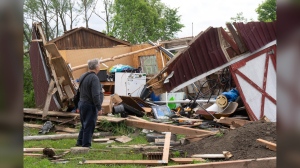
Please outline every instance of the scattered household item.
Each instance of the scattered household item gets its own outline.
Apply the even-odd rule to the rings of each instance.
[[[163,119],[161,120],[167,119],[172,116],[174,115],[171,111],[168,106],[164,105],[160,105],[162,106],[151,106],[154,116],[157,119]]]
[[[238,103],[234,102],[230,102],[225,108],[221,108],[215,103],[210,106],[204,110],[205,109],[200,109],[196,111],[196,114],[200,114],[206,119],[214,119],[211,115],[215,116],[214,117],[219,119],[221,117],[228,117],[232,114],[234,113],[238,106]],[[209,112],[210,114],[206,113]]]
[[[113,66],[109,69],[110,74],[111,73],[118,72],[132,72],[130,71],[134,70],[134,68],[128,65],[118,64]]]
[[[51,121],[46,121],[39,132],[39,134],[44,134],[49,132],[54,126],[54,123],[53,125]]]
[[[118,72],[116,73],[115,74],[115,93],[121,96],[127,96],[140,97],[141,94],[144,86],[145,86],[146,82],[146,74],[144,73],[124,73]]]

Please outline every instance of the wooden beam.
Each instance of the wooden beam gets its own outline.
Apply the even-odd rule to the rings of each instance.
[[[252,121],[246,120],[238,119],[226,117],[221,117],[221,118],[216,120],[216,122],[221,124],[228,125],[232,125],[233,123],[237,124],[241,126],[246,125],[244,124],[248,123]]]
[[[110,140],[109,138],[102,138],[98,139],[93,139],[93,142],[106,142]]]
[[[29,153],[23,153],[23,156],[34,156],[39,157],[43,156],[43,154]]]
[[[131,164],[148,165],[160,165],[164,163],[160,160],[87,160],[81,163],[86,164]]]
[[[161,45],[156,45],[158,46],[153,46],[139,50],[131,52],[128,53],[115,56],[113,56],[113,57],[100,60],[101,63],[112,61],[116,60],[114,59],[119,59],[123,57],[130,56],[134,54],[135,54],[145,51],[157,48],[157,47]],[[72,72],[73,71],[87,67],[87,64],[83,64],[83,65],[76,66],[71,68]]]
[[[180,165],[168,166],[164,166],[154,167],[157,168],[225,168],[223,167],[230,168],[272,168],[276,167],[276,157],[270,157],[266,158],[251,159],[239,160],[232,161],[214,162],[208,163],[190,164]]]
[[[161,132],[170,132],[175,134],[192,135],[211,135],[216,134],[213,132],[204,130],[188,128],[184,127],[177,126],[165,124],[161,123],[147,122],[131,119],[126,119],[125,122],[126,125],[134,127],[141,128],[158,131]]]
[[[55,131],[60,131],[70,133],[75,133],[79,131],[76,129],[69,128],[60,126],[56,126],[56,124],[54,127]],[[32,124],[24,123],[24,127],[35,128],[40,129],[44,126],[42,125],[36,124]]]
[[[55,82],[51,79],[48,90],[45,103],[42,116],[42,119],[45,119],[47,115],[49,108],[52,97],[52,93],[54,88],[54,84]]]
[[[47,115],[50,116],[54,116],[58,117],[56,116],[65,117],[72,117],[79,116],[79,114],[78,113],[64,112],[48,111]],[[32,114],[37,115],[41,115],[44,113],[41,110],[37,109],[28,108],[24,108],[23,110],[25,114]]]
[[[266,145],[267,148],[271,150],[276,151],[277,145],[274,143],[261,139],[257,139],[256,141],[261,143],[265,145]]]
[[[243,53],[247,51],[247,49],[241,39],[237,33],[234,29],[231,23],[227,23],[226,25],[231,34],[234,39],[234,40],[236,43],[241,53]]]
[[[170,141],[171,139],[171,132],[167,132],[165,136],[164,146],[163,151],[162,161],[166,164],[168,164],[169,158]]]
[[[51,135],[46,135],[30,136],[24,136],[23,140],[25,141],[32,140],[50,140],[65,139],[76,139],[78,137],[79,133],[76,133],[72,134],[67,134]],[[101,133],[95,133],[94,132],[93,137],[98,137],[102,135]]]
[[[176,163],[183,164],[193,163],[193,161],[198,161],[203,162],[207,161],[201,158],[172,158],[170,159]]]

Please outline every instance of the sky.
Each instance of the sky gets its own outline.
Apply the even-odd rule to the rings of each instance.
[[[176,34],[177,39],[178,38],[193,36],[191,35],[195,36],[202,31],[206,30],[209,26],[216,27],[221,27],[226,28],[225,23],[229,21],[231,17],[235,17],[237,13],[242,12],[244,17],[248,19],[248,22],[252,18],[255,22],[257,19],[257,14],[255,11],[259,4],[261,4],[263,0],[160,0],[170,8],[178,8],[178,13],[181,17],[181,22],[185,27],[181,29],[181,31]],[[100,30],[105,30],[105,23],[102,21],[99,22],[99,18],[93,15],[89,23],[89,27],[93,29]],[[86,25],[83,23],[78,23],[78,27]]]

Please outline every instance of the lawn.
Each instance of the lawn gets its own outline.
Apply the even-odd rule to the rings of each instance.
[[[87,167],[111,167],[134,168],[143,168],[147,166],[143,165],[110,165],[88,164],[79,164],[80,161],[87,160],[143,160],[142,153],[148,151],[141,151],[138,149],[119,149],[107,148],[108,144],[92,143],[92,149],[86,154],[74,154],[68,153],[62,158],[68,161],[67,163],[53,163],[47,158],[43,158],[39,156],[24,156],[24,167],[31,168],[66,167],[71,167],[73,168],[78,167],[82,168]],[[30,141],[24,141],[24,148],[44,148],[65,149],[69,149],[75,146],[76,139],[63,139],[59,140],[52,140]],[[113,129],[114,135],[120,135],[123,133],[129,133],[129,137],[133,140],[125,144],[116,142],[115,142],[110,145],[130,145],[145,144],[149,144],[143,134],[135,135],[131,133],[134,131],[126,129],[123,125],[119,125]],[[38,135],[38,129],[28,128],[24,128],[24,135]],[[58,155],[65,151],[56,151],[56,155]],[[110,150],[108,151],[97,151],[97,149],[104,150]],[[169,165],[173,165],[176,163],[169,162]],[[55,134],[51,132],[47,134]]]

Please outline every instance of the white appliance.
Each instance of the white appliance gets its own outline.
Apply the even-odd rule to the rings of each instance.
[[[133,97],[139,97],[142,91],[144,86],[146,83],[146,73],[131,73],[127,72],[127,73],[120,72],[116,72],[115,75],[115,94],[117,94],[123,96],[127,96],[131,95]]]

